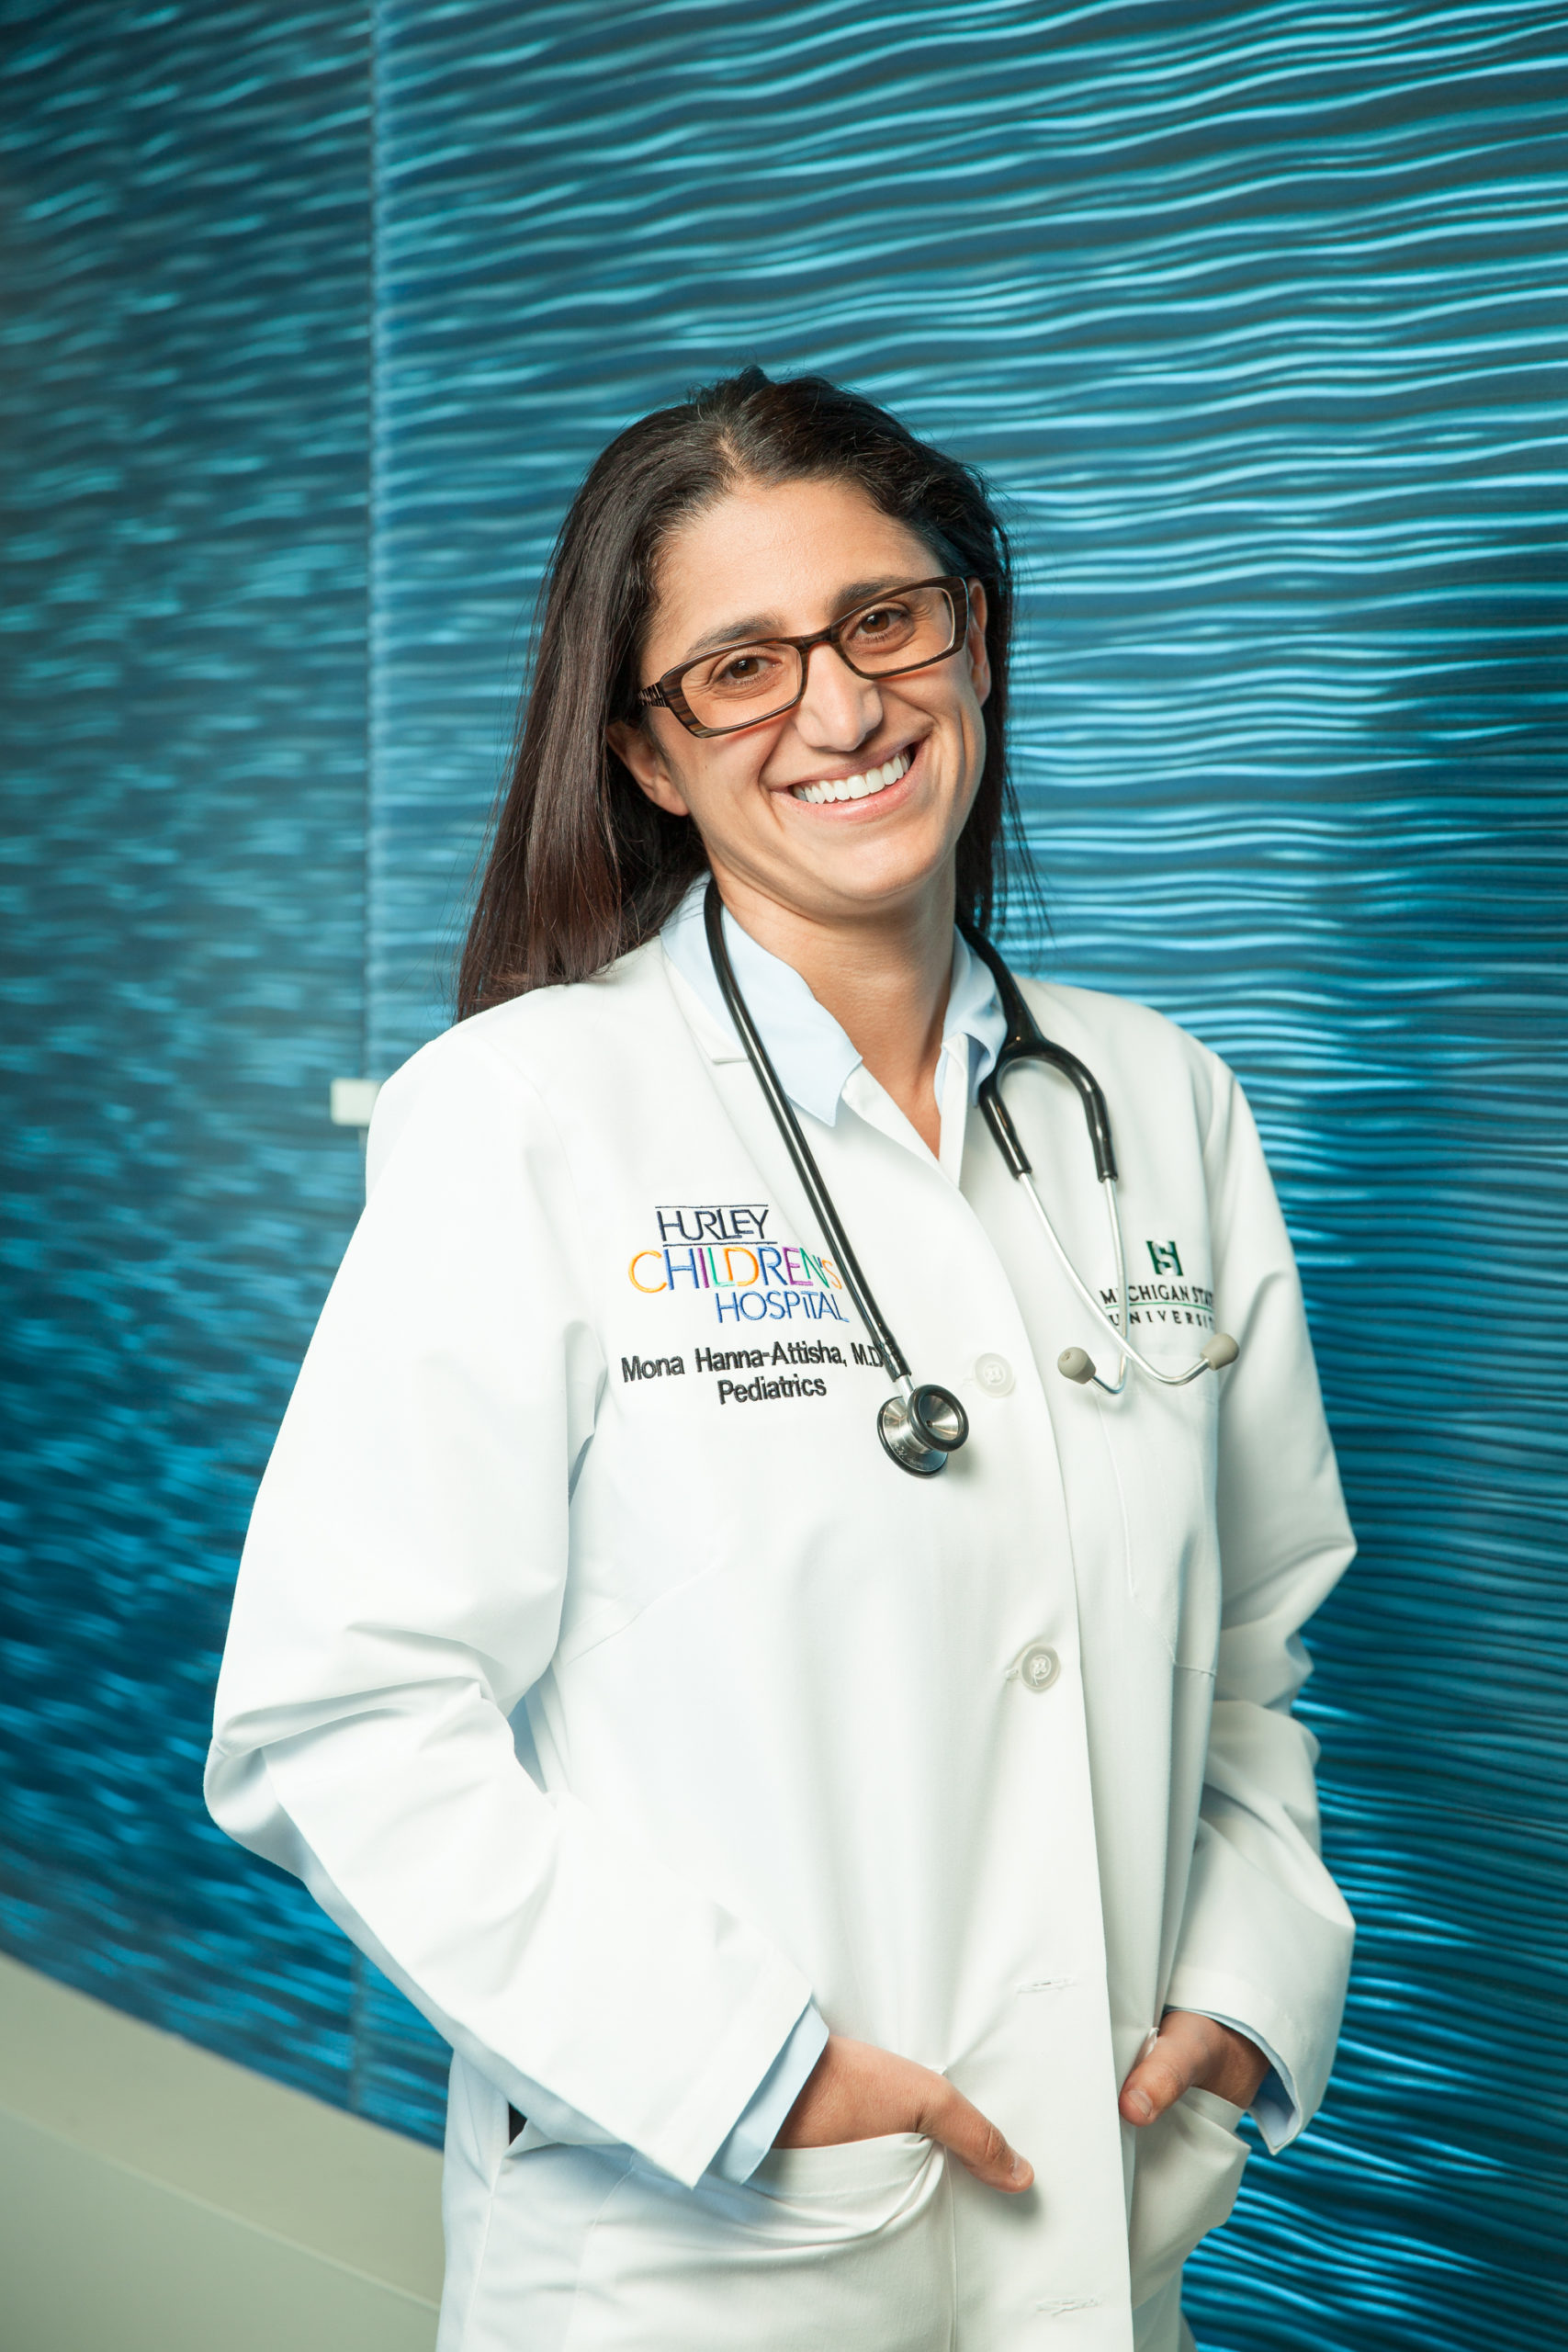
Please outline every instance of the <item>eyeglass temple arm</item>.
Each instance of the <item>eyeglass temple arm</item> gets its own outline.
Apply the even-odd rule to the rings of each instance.
[[[1100,1182],[1113,1182],[1117,1175],[1108,1110],[1100,1084],[1081,1058],[1043,1035],[1001,955],[979,931],[964,922],[959,926],[970,947],[984,959],[996,980],[1007,1023],[1007,1035],[994,1068],[978,1088],[978,1104],[1014,1177],[1032,1173],[1032,1166],[1001,1095],[1000,1082],[1013,1063],[1027,1058],[1044,1060],[1063,1072],[1076,1087],[1084,1111]]]

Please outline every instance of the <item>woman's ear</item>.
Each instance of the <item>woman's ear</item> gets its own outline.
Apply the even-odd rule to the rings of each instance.
[[[606,728],[608,744],[649,798],[665,812],[680,817],[691,816],[689,806],[671,777],[662,752],[649,731],[639,725],[615,720]]]
[[[991,675],[986,636],[988,604],[983,583],[977,579],[971,579],[967,583],[969,594],[969,626],[966,643],[967,659],[971,681],[978,701],[983,705],[989,696]]]

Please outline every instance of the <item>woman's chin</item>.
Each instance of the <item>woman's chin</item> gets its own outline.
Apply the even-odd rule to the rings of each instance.
[[[786,887],[802,910],[824,920],[852,922],[885,912],[904,911],[931,896],[951,899],[953,852],[942,842],[932,854],[902,854],[896,844],[875,845],[866,842],[854,854],[824,854],[809,863],[792,861]]]

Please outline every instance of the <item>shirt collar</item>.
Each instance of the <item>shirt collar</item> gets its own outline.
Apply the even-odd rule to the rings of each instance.
[[[816,999],[799,972],[754,941],[726,910],[724,933],[738,983],[784,1087],[794,1103],[828,1125],[835,1124],[844,1088],[862,1060],[843,1029]],[[1005,1018],[992,974],[955,929],[953,969],[936,1082],[939,1104],[943,1092],[943,1057],[952,1057],[964,1069],[969,1101],[997,1060],[1007,1030]],[[668,957],[728,1039],[740,1046],[714,972],[703,922],[706,876],[695,881],[662,930],[661,940]]]

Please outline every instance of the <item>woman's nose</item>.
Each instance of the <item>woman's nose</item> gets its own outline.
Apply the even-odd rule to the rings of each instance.
[[[796,724],[804,739],[818,749],[853,750],[874,731],[883,718],[881,696],[875,683],[855,674],[830,643],[821,643],[809,650],[804,694],[796,710]]]

